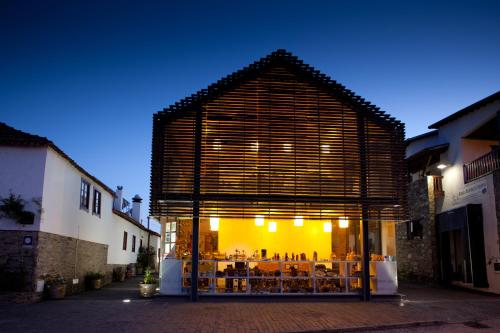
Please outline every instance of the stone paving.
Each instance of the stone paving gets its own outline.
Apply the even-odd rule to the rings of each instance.
[[[114,283],[98,291],[87,292],[58,301],[46,301],[34,304],[0,304],[0,332],[141,332],[145,331],[156,332],[312,332],[364,331],[377,332],[387,331],[396,332],[474,332],[480,329],[464,325],[463,322],[478,322],[490,327],[480,331],[500,332],[500,297],[453,290],[412,285],[403,285],[401,289],[402,298],[378,299],[368,303],[361,302],[357,299],[319,298],[202,298],[195,304],[183,297],[156,297],[152,299],[139,299],[136,277],[123,283]],[[124,303],[123,299],[130,299],[130,303]]]

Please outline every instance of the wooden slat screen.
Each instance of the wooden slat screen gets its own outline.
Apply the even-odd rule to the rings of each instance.
[[[360,110],[328,90],[311,81],[286,64],[275,65],[211,99],[197,105],[202,114],[200,208],[200,217],[216,214],[222,217],[250,217],[261,214],[269,218],[292,218],[297,215],[307,218],[326,219],[347,216],[354,220],[361,219],[360,206],[364,199],[372,211],[377,211],[377,216],[390,220],[400,219],[405,213],[404,148],[404,127],[367,112],[359,119]],[[180,217],[191,215],[194,155],[195,107],[187,111],[175,112],[156,117],[153,144],[152,201],[152,215]],[[367,162],[367,198],[361,196],[360,145],[358,119],[363,121]],[[155,159],[163,159],[163,163],[154,163]]]

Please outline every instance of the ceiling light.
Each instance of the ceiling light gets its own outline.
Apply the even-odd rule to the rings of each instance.
[[[269,222],[268,225],[268,231],[271,232],[276,232],[277,230],[277,222]]]
[[[220,219],[219,218],[215,216],[211,216],[210,219],[210,230],[213,231],[218,231],[219,229],[219,223]]]
[[[303,217],[301,216],[295,216],[294,222],[294,226],[295,226],[299,227],[304,225]]]
[[[264,217],[260,215],[256,215],[255,218],[255,225],[258,226],[264,226]]]
[[[332,232],[332,223],[330,222],[324,222],[323,225],[323,231],[326,232]]]
[[[339,228],[348,228],[349,226],[349,222],[348,217],[339,217]]]

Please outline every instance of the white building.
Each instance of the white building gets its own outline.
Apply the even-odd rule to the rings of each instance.
[[[121,186],[116,192],[88,173],[53,143],[46,138],[25,133],[0,122],[0,197],[4,199],[13,194],[25,203],[24,211],[35,213],[23,214],[24,218],[17,218],[4,212],[0,218],[0,271],[24,278],[27,290],[41,274],[61,274],[70,282],[76,277],[81,285],[84,276],[88,271],[105,273],[109,282],[114,266],[125,266],[136,262],[140,246],[152,245],[154,253],[158,254],[159,242],[159,234],[149,230],[140,223],[140,208],[141,200],[139,196],[134,197],[131,209],[126,204]]]
[[[465,287],[500,293],[500,151],[499,147],[500,133],[500,92],[497,92],[429,126],[433,131],[407,140],[407,155],[411,178],[409,198],[411,222],[398,228],[398,263],[400,274],[431,279]]]

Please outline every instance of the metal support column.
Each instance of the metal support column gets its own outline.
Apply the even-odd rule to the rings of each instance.
[[[201,156],[202,132],[202,108],[200,105],[196,111],[195,126],[194,168],[193,191],[193,198],[192,243],[191,291],[191,301],[198,301],[198,278],[199,256],[199,237],[200,193]]]
[[[371,296],[370,291],[370,258],[368,245],[369,243],[368,217],[367,190],[367,173],[366,158],[367,160],[366,151],[365,118],[364,113],[358,110],[358,135],[360,151],[359,158],[360,156],[360,192],[362,215],[362,292],[361,299],[364,301],[369,301]]]

